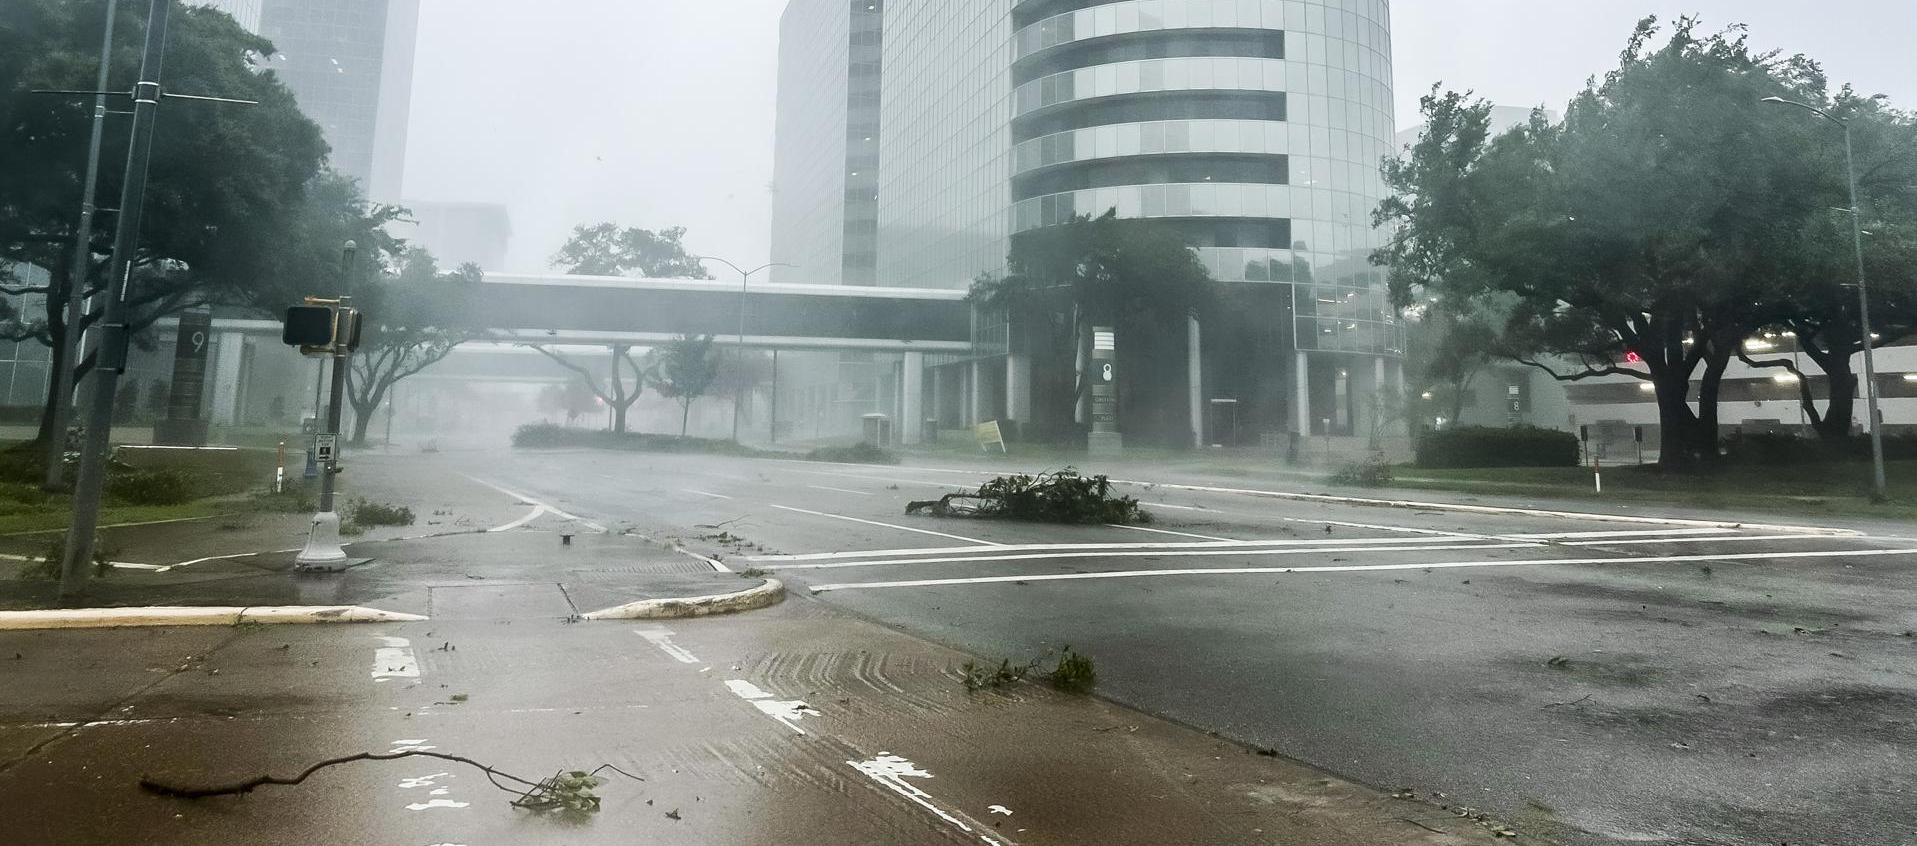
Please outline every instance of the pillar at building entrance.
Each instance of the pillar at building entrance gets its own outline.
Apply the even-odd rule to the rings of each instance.
[[[923,397],[924,353],[908,352],[903,355],[903,372],[901,382],[901,414],[903,418],[900,422],[901,442],[907,446],[922,443],[924,418]]]

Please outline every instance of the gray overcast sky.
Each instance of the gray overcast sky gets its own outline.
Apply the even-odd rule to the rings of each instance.
[[[756,265],[768,256],[778,17],[784,0],[423,0],[405,186],[411,199],[499,201],[509,205],[516,230],[510,260],[517,270],[540,269],[572,224],[606,219],[649,228],[684,225],[693,250]],[[1824,62],[1834,80],[1889,95],[1903,108],[1917,107],[1917,78],[1907,54],[1910,34],[1917,31],[1917,0],[1687,0],[1394,0],[1399,127],[1415,124],[1417,98],[1435,82],[1473,90],[1503,105],[1562,105],[1588,77],[1610,68],[1637,18],[1699,13],[1709,28],[1743,21],[1758,47],[1806,53]],[[897,2],[970,2],[966,0],[893,0]]]

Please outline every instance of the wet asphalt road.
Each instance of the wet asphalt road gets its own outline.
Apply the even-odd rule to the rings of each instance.
[[[1868,537],[1774,528],[1606,522],[1565,516],[1386,508],[1163,486],[1132,488],[1159,519],[1148,528],[1034,526],[902,517],[902,503],[983,479],[984,474],[920,467],[861,467],[679,456],[525,453],[490,459],[482,478],[604,523],[682,540],[741,566],[761,567],[855,613],[983,656],[1030,657],[1068,644],[1096,658],[1102,692],[1114,699],[1384,788],[1491,810],[1533,835],[1572,843],[1907,844],[1917,841],[1917,594],[1911,584],[1917,549],[1908,527],[1863,527]],[[1129,547],[997,549],[1057,544],[1159,544]],[[1141,480],[1221,485],[1132,469]]]

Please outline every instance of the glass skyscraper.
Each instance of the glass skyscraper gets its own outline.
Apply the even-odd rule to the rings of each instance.
[[[786,278],[871,284],[872,278],[820,273],[821,259],[851,268],[852,197],[864,200],[869,166],[876,165],[875,228],[877,285],[962,288],[978,274],[999,269],[1016,234],[1115,209],[1121,217],[1153,218],[1184,235],[1214,277],[1258,305],[1259,338],[1206,336],[1202,385],[1193,391],[1195,435],[1214,440],[1242,440],[1272,431],[1357,433],[1382,415],[1375,398],[1396,380],[1403,336],[1369,255],[1386,237],[1371,226],[1371,212],[1385,195],[1378,164],[1395,150],[1389,0],[892,0],[792,0],[786,8],[782,44],[773,259],[810,267]],[[847,88],[857,65],[846,60],[853,16],[876,14],[880,56],[877,148],[859,169],[851,166],[849,116],[828,110]],[[1014,349],[1002,378],[973,371],[970,379],[1013,395],[1020,381]],[[1009,398],[970,416],[1019,415],[1020,401]],[[1199,417],[1231,404],[1230,433]]]
[[[420,0],[259,0],[230,4],[227,8],[242,9],[257,22],[259,33],[273,42],[277,52],[266,63],[293,91],[303,112],[321,126],[331,150],[331,167],[357,180],[370,199],[392,203],[401,199],[407,128]]]

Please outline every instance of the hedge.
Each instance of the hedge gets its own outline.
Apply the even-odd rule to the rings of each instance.
[[[1572,433],[1534,427],[1493,428],[1489,427],[1459,427],[1425,433],[1417,442],[1416,465],[1425,468],[1546,467],[1577,466],[1580,459],[1580,444]]]
[[[1736,433],[1723,441],[1723,457],[1726,462],[1744,465],[1781,466],[1838,461],[1862,461],[1870,459],[1872,452],[1870,437],[1865,434],[1854,434],[1841,439],[1830,440],[1814,437],[1805,437],[1786,432]],[[1901,433],[1883,437],[1884,451],[1887,461],[1917,459],[1917,433]]]

